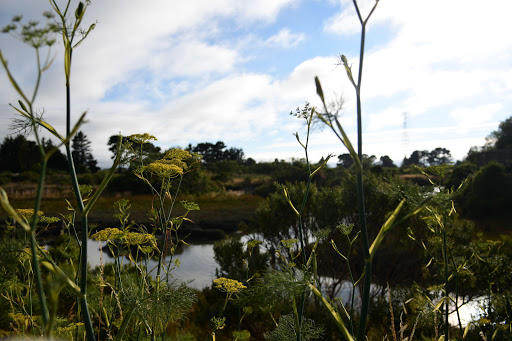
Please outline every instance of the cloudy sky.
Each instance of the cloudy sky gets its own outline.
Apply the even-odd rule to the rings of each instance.
[[[303,157],[303,152],[292,133],[304,136],[304,122],[288,114],[307,102],[318,105],[314,82],[315,75],[319,76],[328,100],[344,98],[341,122],[355,144],[355,95],[343,68],[337,65],[340,53],[346,55],[355,72],[358,67],[360,27],[351,0],[199,0],[177,1],[93,0],[85,14],[85,26],[97,22],[90,36],[74,51],[71,79],[73,119],[86,110],[88,122],[82,129],[92,142],[93,153],[102,167],[107,167],[110,159],[107,143],[109,136],[120,133],[124,135],[146,132],[156,136],[160,147],[185,146],[191,143],[224,141],[229,147],[243,148],[246,155],[260,161]],[[511,114],[512,99],[512,3],[508,0],[479,1],[473,0],[381,0],[368,25],[362,90],[363,110],[364,153],[377,156],[388,155],[397,163],[413,151],[446,147],[456,159],[462,159],[471,146],[483,146],[486,136]],[[61,41],[51,52],[56,59],[45,75],[35,104],[39,111],[44,110],[46,119],[63,133],[65,94],[62,45]],[[0,48],[19,83],[29,93],[33,87],[35,54],[32,50],[7,34],[0,34]],[[23,20],[42,19],[41,13],[50,8],[47,1],[21,0],[1,0],[0,26],[8,25],[13,15],[24,14]],[[310,138],[310,155],[313,162],[330,153],[339,154],[347,152],[329,130],[315,129]],[[9,85],[5,72],[0,70],[0,139],[11,133],[8,127],[15,115],[7,103],[16,103],[18,97]],[[373,0],[359,0],[364,16],[373,4]]]

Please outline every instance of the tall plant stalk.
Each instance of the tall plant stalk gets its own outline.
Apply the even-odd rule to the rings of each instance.
[[[62,12],[55,0],[50,0],[50,3],[61,22],[61,30],[64,47],[64,67],[66,83],[66,140],[65,147],[67,156],[69,172],[71,178],[73,190],[77,202],[81,225],[80,264],[80,289],[82,294],[79,299],[81,311],[86,331],[87,339],[91,341],[95,340],[94,332],[87,302],[87,267],[88,261],[87,248],[87,244],[89,236],[88,218],[83,199],[80,190],[77,176],[71,151],[70,140],[72,135],[71,126],[71,94],[70,81],[72,57],[73,49],[79,45],[87,36],[94,27],[93,23],[86,32],[81,32],[80,26],[86,10],[87,5],[80,1],[74,14],[74,20],[69,28],[67,18],[70,7],[71,0],[67,2],[65,10]],[[82,36],[77,43],[73,43],[77,33],[82,33]]]
[[[17,128],[34,132],[36,142],[41,160],[41,164],[37,186],[34,207],[34,211],[29,227],[24,221],[21,225],[29,236],[32,266],[40,305],[45,335],[51,335],[50,317],[45,293],[43,283],[38,253],[38,247],[36,239],[36,231],[39,220],[39,214],[41,203],[47,164],[49,158],[55,150],[46,152],[43,144],[39,136],[38,128],[38,123],[41,118],[34,112],[34,105],[38,92],[43,72],[49,68],[52,62],[50,58],[51,47],[55,42],[50,36],[52,29],[52,25],[47,25],[42,29],[38,29],[33,26],[24,31],[21,34],[13,32],[14,36],[31,46],[35,49],[37,69],[36,80],[32,94],[29,98],[20,87],[11,73],[6,61],[0,50],[0,60],[12,85],[22,99],[18,101],[19,107],[11,106],[22,115],[23,119],[17,121]],[[7,196],[2,188],[1,199],[1,204],[12,216],[13,210],[8,201]],[[48,47],[48,53],[44,62],[41,62],[40,51],[41,47]],[[16,25],[11,25],[4,28],[3,32],[8,33],[13,30],[16,30]],[[17,222],[21,222],[20,217],[14,214],[13,216]],[[13,23],[19,21],[21,17],[13,19]],[[49,20],[51,16],[45,14]]]
[[[356,152],[346,134],[335,116],[329,113],[321,86],[317,77],[316,80],[317,93],[323,102],[325,114],[318,113],[321,120],[328,125],[347,148],[355,163],[356,175],[356,185],[357,201],[362,249],[364,260],[364,276],[359,324],[357,335],[357,340],[362,341],[365,337],[366,326],[368,315],[372,269],[372,251],[380,242],[384,234],[390,227],[392,222],[386,222],[381,229],[382,235],[371,247],[369,243],[365,209],[364,194],[363,169],[362,165],[363,155],[362,147],[363,143],[362,128],[362,115],[361,92],[366,30],[366,26],[369,19],[378,5],[379,0],[376,0],[375,3],[367,17],[363,20],[357,1],[353,0],[354,7],[361,25],[361,33],[358,74],[356,83],[347,59],[343,54],[340,58],[343,66],[344,66],[348,77],[355,89],[357,104],[357,129],[358,143]]]
[[[296,116],[306,119],[307,125],[306,139],[304,143],[300,140],[298,133],[295,134],[297,140],[304,150],[305,154],[306,163],[308,171],[308,178],[305,189],[299,209],[298,211],[293,204],[285,187],[283,187],[285,196],[290,206],[291,206],[297,217],[298,231],[299,233],[298,238],[302,252],[302,263],[304,271],[309,271],[314,251],[310,257],[310,261],[307,260],[306,249],[307,242],[304,232],[304,225],[303,218],[312,182],[313,177],[322,167],[326,165],[332,155],[329,155],[313,172],[312,170],[308,152],[309,140],[311,127],[315,113],[313,109],[307,105],[301,110],[297,108]],[[306,289],[304,289],[300,296],[299,306],[298,308],[294,298],[292,301],[297,334],[297,341],[301,341],[302,337],[301,332],[301,327],[304,314],[306,295]]]
[[[353,0],[354,6],[361,25],[361,33],[358,74],[357,82],[354,80],[351,69],[345,56],[341,55],[341,60],[346,70],[348,77],[355,89],[357,104],[357,130],[358,142],[357,157],[361,166],[356,168],[357,187],[356,187],[358,206],[359,222],[361,234],[362,248],[365,266],[361,308],[359,324],[357,336],[357,341],[363,341],[365,334],[368,312],[370,293],[372,269],[372,259],[370,253],[370,249],[366,219],[364,196],[364,188],[362,163],[363,157],[362,113],[361,96],[361,91],[365,44],[366,26],[369,19],[378,5],[379,0],[376,1],[367,17],[363,20],[357,1]]]
[[[365,334],[368,312],[372,270],[372,260],[370,256],[370,244],[369,246],[364,197],[364,188],[362,170],[361,166],[357,171],[357,194],[359,218],[365,268],[364,280],[363,285],[362,300],[357,340],[361,341],[365,338]],[[361,34],[358,77],[356,84],[351,76],[350,79],[355,88],[357,101],[357,116],[358,138],[358,159],[362,162],[363,158],[362,145],[363,141],[362,130],[361,88],[363,68],[366,29],[366,24],[378,4],[378,0],[376,0],[375,4],[367,17],[363,20],[356,0],[352,0],[361,26]],[[345,68],[349,71],[348,63],[346,58],[342,58]]]

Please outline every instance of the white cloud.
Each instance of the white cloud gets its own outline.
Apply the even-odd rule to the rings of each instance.
[[[352,1],[340,0],[341,11],[330,18],[324,23],[324,30],[331,33],[346,35],[350,35],[358,33],[361,31],[361,24],[355,8],[353,5]],[[366,20],[375,4],[375,0],[361,0],[357,2],[361,19]],[[369,21],[372,25],[375,23],[374,19],[375,15],[373,13]],[[378,11],[382,5],[381,5],[376,7]]]
[[[319,106],[314,81],[315,75],[320,78],[327,99],[342,93],[346,103],[340,120],[349,133],[353,134],[355,123],[355,96],[344,70],[314,42],[339,40],[356,73],[358,65],[357,47],[360,28],[351,0],[338,0],[339,12],[326,19],[322,27],[328,34],[297,33],[302,27],[278,21],[286,8],[300,9],[301,3],[288,0],[241,1],[237,0],[194,0],[187,2],[156,0],[147,5],[135,0],[92,2],[86,15],[86,24],[98,20],[97,27],[73,55],[72,85],[73,117],[88,109],[90,123],[83,128],[93,142],[94,153],[98,158],[108,156],[105,145],[109,136],[120,131],[124,134],[147,132],[157,136],[162,145],[183,145],[191,141],[220,140],[246,143],[256,156],[271,153],[283,155],[275,141],[296,143],[291,133],[301,129],[301,123],[290,118],[288,112],[308,101]],[[368,153],[402,158],[410,148],[427,149],[445,145],[451,150],[466,150],[496,127],[512,103],[512,35],[502,34],[511,31],[512,23],[508,19],[512,3],[502,0],[486,4],[475,0],[433,1],[387,0],[380,2],[369,23],[362,92],[366,149]],[[64,96],[61,47],[54,65],[43,79],[38,105],[44,105],[48,111],[47,118],[58,128],[63,128]],[[20,44],[2,34],[0,44],[22,86],[31,89],[33,82],[33,51],[19,49]],[[273,66],[264,65],[252,70],[264,48],[277,47],[272,53],[300,45],[302,51],[314,52],[290,62],[288,75],[267,73]],[[6,0],[1,19],[22,11],[34,16],[48,6],[39,2]],[[344,152],[330,132],[315,134],[314,159],[324,154],[321,150]],[[413,127],[424,126],[424,131],[410,129],[408,146],[401,146],[401,128],[405,111]],[[16,102],[17,96],[8,89],[0,93],[0,103]],[[361,11],[365,17],[375,0],[360,0]],[[5,115],[0,116],[0,136],[6,135],[8,122]],[[450,134],[450,138],[434,134],[437,130]],[[0,71],[0,81],[5,84],[5,74]],[[278,33],[266,39],[268,32]],[[6,105],[4,112],[13,112]],[[262,152],[264,146],[273,146]]]
[[[285,48],[289,48],[294,47],[298,45],[305,39],[305,35],[301,33],[292,33],[288,28],[284,28],[275,35],[272,36],[266,40],[266,43],[271,46],[275,46]]]
[[[474,108],[472,107],[461,107],[457,108],[450,113],[450,115],[458,124],[458,129],[464,131],[474,128],[478,128],[485,124],[494,123],[494,115],[502,109],[503,105],[499,103],[491,103]]]

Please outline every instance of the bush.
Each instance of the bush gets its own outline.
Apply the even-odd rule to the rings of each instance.
[[[38,182],[39,176],[39,174],[33,171],[24,171],[22,172],[13,178],[13,181],[18,182],[29,182],[34,183]]]
[[[11,172],[7,171],[4,171],[0,172],[0,185],[4,185],[9,183],[13,181],[12,180],[13,176]]]
[[[465,214],[473,218],[482,219],[499,216],[510,215],[509,204],[512,200],[512,175],[505,173],[505,167],[501,164],[497,162],[491,162],[478,171],[467,185],[460,193],[457,197],[457,200]]]

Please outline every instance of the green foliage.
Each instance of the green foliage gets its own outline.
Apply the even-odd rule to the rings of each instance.
[[[386,156],[381,156],[380,159],[381,165],[382,167],[395,168],[397,167],[394,163],[392,159],[389,156],[385,155]]]
[[[244,245],[239,239],[228,238],[214,243],[213,252],[214,250],[214,257],[219,266],[219,267],[216,271],[216,277],[225,277],[245,281],[248,279],[258,275],[267,268],[268,255],[260,251],[259,245],[251,244],[248,243]]]
[[[509,213],[509,203],[512,202],[512,175],[505,172],[505,167],[497,162],[491,162],[482,168],[471,178],[457,197],[457,200],[460,204],[464,214],[470,217],[479,219],[502,215],[507,216]]]
[[[465,182],[469,177],[477,172],[478,168],[476,164],[469,162],[463,162],[458,164],[453,167],[452,171],[447,178],[445,186],[449,188],[456,188]]]
[[[402,163],[402,168],[410,166],[415,165],[423,167],[437,165],[445,164],[451,162],[451,155],[450,151],[445,148],[438,147],[431,151],[430,152],[426,150],[421,151],[417,150],[413,152],[409,158],[405,157]]]
[[[494,148],[499,150],[500,149],[512,149],[512,115],[499,124],[498,130],[494,131],[489,135],[488,139],[490,144],[494,144]]]
[[[6,137],[0,147],[0,169],[3,170],[17,173],[28,170],[33,170],[39,161],[39,152],[36,144],[32,141],[27,141],[23,135],[18,135],[15,137]]]
[[[214,144],[207,142],[200,143],[193,147],[189,144],[188,150],[189,150],[202,156],[202,161],[209,166],[220,161],[234,161],[237,163],[243,163],[245,159],[244,158],[244,154],[242,149],[235,148],[233,147],[226,150],[227,146],[221,141],[219,141]]]
[[[90,171],[94,173],[98,171],[97,162],[94,158],[90,147],[91,143],[87,138],[87,137],[82,131],[78,131],[76,135],[72,138],[72,155],[74,163],[78,173],[82,173]]]
[[[279,323],[275,330],[264,334],[265,339],[271,341],[293,341],[297,340],[297,335],[298,335],[295,323],[293,314],[286,315],[282,315],[279,319]],[[310,340],[321,339],[324,333],[323,328],[316,326],[314,321],[310,319],[306,318],[301,322],[300,330],[301,340]]]
[[[492,241],[476,233],[473,223],[460,219],[452,201],[454,196],[467,215],[483,218],[507,212],[512,198],[512,178],[504,166],[493,162],[478,170],[475,164],[465,162],[453,168],[446,165],[451,161],[449,150],[414,151],[402,166],[417,165],[429,168],[416,169],[428,186],[421,187],[394,178],[393,161],[385,155],[376,166],[374,156],[363,155],[361,145],[354,149],[338,120],[338,113],[327,104],[318,78],[316,84],[325,112],[307,105],[295,115],[306,120],[308,131],[305,141],[295,134],[306,158],[260,164],[245,158],[242,149],[227,148],[223,142],[199,144],[186,150],[172,149],[162,152],[151,135],[111,136],[108,144],[115,157],[112,170],[78,177],[74,169],[88,173],[97,170],[87,137],[79,130],[84,116],[71,128],[68,114],[66,134],[61,135],[32,109],[42,73],[50,66],[51,60],[39,61],[39,49],[53,46],[55,25],[50,14],[44,14],[48,21],[42,29],[35,21],[22,26],[18,16],[3,30],[36,49],[38,71],[34,94],[28,96],[17,84],[0,52],[0,58],[11,84],[22,99],[13,107],[21,116],[12,127],[34,135],[35,143],[21,135],[5,138],[0,150],[0,184],[16,179],[38,183],[34,207],[15,211],[2,189],[0,203],[11,216],[2,232],[0,247],[0,333],[75,339],[166,339],[171,330],[181,330],[172,339],[188,340],[222,331],[239,341],[264,337],[268,340],[312,340],[326,337],[352,339],[357,330],[359,340],[376,336],[381,339],[390,325],[439,340],[437,314],[443,313],[445,339],[464,333],[460,325],[451,329],[447,323],[448,301],[458,310],[464,302],[477,297],[482,303],[478,319],[470,324],[468,338],[509,339],[512,326],[512,238],[504,236]],[[202,293],[204,311],[192,311],[203,331],[190,332],[177,322],[184,319],[198,301],[195,291],[172,280],[172,270],[179,265],[176,249],[182,242],[183,223],[191,221],[188,215],[200,206],[182,199],[179,216],[174,211],[179,192],[206,193],[218,191],[231,179],[231,189],[250,189],[268,196],[250,224],[263,241],[229,238],[214,244],[215,260],[220,264],[213,286]],[[114,203],[116,227],[101,226],[91,237],[105,243],[115,262],[91,270],[87,268],[88,213],[112,177],[112,190],[151,194],[148,227],[130,220],[131,203],[125,198]],[[68,203],[69,213],[58,218],[45,216],[40,210],[46,169],[66,169],[68,160],[50,140],[40,139],[38,129],[43,128],[65,146],[69,160],[70,178],[76,199]],[[314,117],[331,128],[349,152],[339,156],[340,164],[334,170],[324,167],[330,156],[314,164],[308,158],[309,131]],[[79,3],[74,13],[62,11],[54,0],[49,1],[61,21],[59,32],[63,34],[66,84],[69,91],[72,52],[94,27],[79,29],[88,4]],[[496,148],[509,148],[510,117],[490,136]],[[357,81],[345,55],[339,59],[356,91],[359,122],[361,117],[359,77]],[[64,226],[53,246],[42,247],[41,235],[60,223]],[[189,228],[186,232],[205,236],[224,235],[223,230],[202,228],[217,222],[207,221],[200,227]],[[393,297],[370,296],[370,285],[382,295],[385,283],[406,285],[393,288]],[[337,289],[348,284],[351,289],[348,302],[335,298]],[[400,312],[406,325],[397,326],[392,312]],[[358,314],[355,300],[357,287],[362,298]],[[268,188],[273,179],[279,182],[276,193]],[[130,171],[113,173],[123,162]],[[242,172],[251,173],[243,181],[233,178]],[[363,30],[370,16],[363,20],[354,2]],[[466,177],[468,181],[459,192],[453,192]],[[307,315],[328,325],[323,329]],[[151,258],[159,260],[153,270],[150,266]],[[265,175],[264,180],[254,180],[254,174]],[[268,247],[269,253],[262,252],[260,243]],[[268,324],[273,322],[277,327],[271,332]],[[372,321],[368,335],[366,321]],[[364,33],[360,48],[364,53]],[[386,316],[389,304],[391,317]]]

